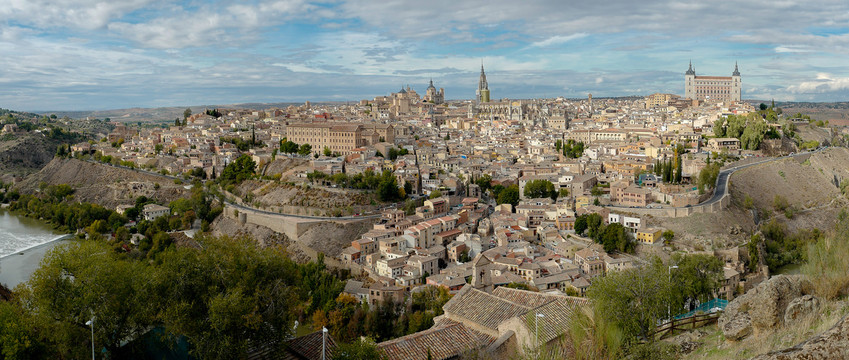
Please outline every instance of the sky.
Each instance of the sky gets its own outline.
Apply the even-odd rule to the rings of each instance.
[[[335,0],[312,2],[299,0],[185,1],[145,0],[4,0],[0,10],[0,107],[24,111],[87,110],[258,102],[353,101],[391,94],[407,84],[422,94],[430,81],[445,89],[447,99],[473,99],[482,62],[485,66],[492,98],[585,97],[647,95],[658,91],[683,95],[683,76],[691,60],[698,75],[730,76],[736,61],[742,74],[744,99],[774,99],[780,101],[849,101],[849,0],[800,1],[780,0],[688,1],[463,0],[459,1]]]

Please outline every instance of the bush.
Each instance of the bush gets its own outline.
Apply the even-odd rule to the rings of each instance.
[[[621,330],[604,316],[600,314],[593,307],[586,305],[575,310],[568,331],[574,353],[574,359],[584,360],[605,359],[617,359],[621,358],[624,341],[624,336]]]
[[[849,221],[846,213],[842,212],[835,230],[829,235],[814,243],[807,245],[807,263],[802,266],[802,273],[806,275],[813,285],[815,294],[826,299],[834,299],[847,293],[849,286],[849,240]]]
[[[789,205],[788,201],[780,195],[776,194],[774,197],[773,202],[773,206],[776,211],[783,212]]]

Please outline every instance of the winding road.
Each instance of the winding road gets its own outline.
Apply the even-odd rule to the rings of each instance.
[[[756,162],[731,167],[721,170],[717,177],[714,192],[712,197],[706,201],[690,207],[709,206],[721,200],[727,194],[730,177],[734,172],[754,166],[793,157],[803,156],[813,154],[827,149],[827,146],[813,151],[802,152],[775,158],[771,158]],[[610,208],[632,209],[628,207],[614,206],[606,206]],[[662,209],[675,209],[676,207],[665,207]],[[679,209],[683,209],[687,207],[677,207]]]

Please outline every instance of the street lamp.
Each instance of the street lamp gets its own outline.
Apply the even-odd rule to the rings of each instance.
[[[670,285],[671,287],[671,271],[672,269],[676,269],[680,268],[676,265],[673,265],[668,267],[669,279]],[[669,299],[667,300],[668,304],[668,319],[671,319],[671,303],[670,305],[671,299]]]
[[[91,330],[91,340],[92,356],[92,360],[95,360],[95,355],[94,338],[93,327],[95,318],[93,317],[88,321],[87,321],[85,325],[90,326]]]
[[[328,331],[329,330],[325,327],[323,327],[322,330],[322,360],[326,360],[326,338]]]
[[[535,320],[536,343],[537,351],[539,351],[539,341],[538,324],[539,318],[543,318],[545,317],[544,314],[540,313],[536,313]]]

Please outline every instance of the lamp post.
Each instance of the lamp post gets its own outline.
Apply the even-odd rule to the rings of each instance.
[[[538,324],[539,318],[543,318],[545,317],[544,314],[540,313],[536,313],[535,316],[535,324],[536,340],[536,344],[537,352],[539,352],[539,341]]]
[[[672,269],[676,269],[680,268],[676,265],[673,265],[668,267],[669,281],[671,287],[671,271]],[[671,319],[671,303],[670,305],[671,298],[667,300],[668,304],[668,319],[672,320]]]
[[[323,327],[322,330],[322,360],[326,360],[326,338],[328,331],[329,330],[325,327]]]
[[[92,356],[92,360],[95,360],[95,351],[94,338],[93,327],[95,318],[93,317],[88,321],[87,321],[85,325],[90,326],[91,330],[91,342]]]

